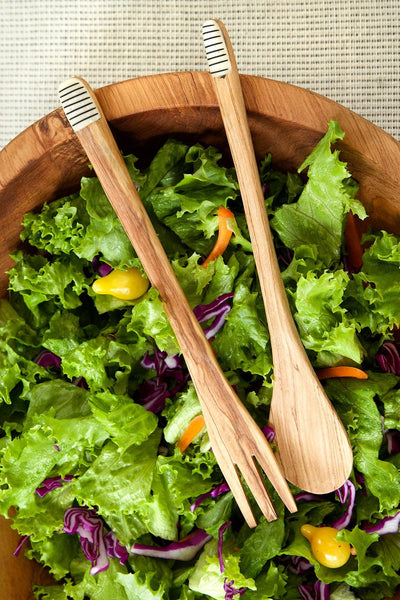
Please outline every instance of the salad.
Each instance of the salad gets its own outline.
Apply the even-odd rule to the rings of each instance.
[[[289,515],[273,489],[269,489],[279,519],[268,523],[250,497],[258,525],[252,530],[245,523],[212,453],[196,393],[156,290],[149,285],[133,249],[96,177],[82,178],[80,191],[24,216],[22,237],[26,248],[12,254],[16,265],[9,271],[9,298],[0,300],[0,514],[10,517],[22,540],[15,553],[24,552],[50,569],[55,585],[35,587],[34,594],[39,600],[225,600],[242,598],[246,600],[379,600],[392,595],[400,584],[400,238],[388,232],[373,230],[359,239],[354,222],[367,216],[356,196],[357,186],[332,144],[345,135],[336,122],[331,122],[325,135],[296,173],[277,172],[269,155],[260,163],[260,174],[282,275],[298,330],[311,361],[348,432],[354,453],[354,468],[348,481],[335,493],[319,496],[291,487],[299,510]],[[268,330],[234,169],[223,167],[218,149],[169,140],[159,149],[151,163],[142,168],[132,154],[124,159],[180,282],[229,381],[274,447],[274,432],[267,424],[274,377]]]

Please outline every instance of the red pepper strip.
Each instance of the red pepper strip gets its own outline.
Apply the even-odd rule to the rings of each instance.
[[[208,266],[209,262],[213,261],[219,256],[223,254],[229,243],[232,234],[232,230],[228,229],[227,223],[227,219],[234,218],[234,214],[227,208],[221,206],[218,210],[219,227],[217,240],[214,246],[209,255],[202,264],[203,268]]]
[[[350,210],[347,217],[344,235],[345,235],[345,242],[346,248],[348,255],[348,260],[353,269],[358,270],[361,268],[363,261],[362,254],[363,256],[363,249],[361,243],[361,238],[360,233],[357,227],[355,218],[353,213]]]

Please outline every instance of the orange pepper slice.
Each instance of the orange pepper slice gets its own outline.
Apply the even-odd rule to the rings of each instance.
[[[227,224],[227,219],[234,218],[234,214],[227,208],[221,206],[218,210],[219,227],[217,240],[214,246],[209,255],[202,264],[203,267],[207,267],[208,264],[213,261],[225,251],[229,243],[232,233]]]
[[[368,374],[364,371],[358,368],[349,366],[338,366],[334,367],[321,368],[317,370],[317,375],[319,379],[324,379],[340,377],[345,377],[361,379],[368,379]]]
[[[182,454],[191,443],[203,429],[205,425],[204,417],[202,415],[198,415],[191,421],[179,440],[177,446],[180,450]]]

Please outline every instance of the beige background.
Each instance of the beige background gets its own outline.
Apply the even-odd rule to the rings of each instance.
[[[95,87],[134,77],[163,72],[207,69],[201,35],[201,24],[209,18],[222,18],[232,38],[240,72],[281,80],[319,92],[341,103],[371,120],[400,140],[400,0],[85,0],[0,0],[0,148],[31,123],[58,106],[57,89],[59,82],[72,75],[82,75]]]

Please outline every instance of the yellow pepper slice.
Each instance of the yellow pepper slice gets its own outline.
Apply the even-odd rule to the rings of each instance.
[[[106,295],[110,295],[122,300],[133,300],[142,296],[147,290],[149,286],[149,281],[145,275],[136,267],[132,267],[125,270],[115,269],[105,276],[95,280],[92,285],[93,291],[97,294]]]
[[[301,527],[301,532],[310,542],[312,554],[319,563],[330,568],[338,568],[346,564],[350,557],[351,551],[351,547],[347,542],[341,541],[335,539],[339,531],[331,527],[315,527],[309,524],[306,524]]]

